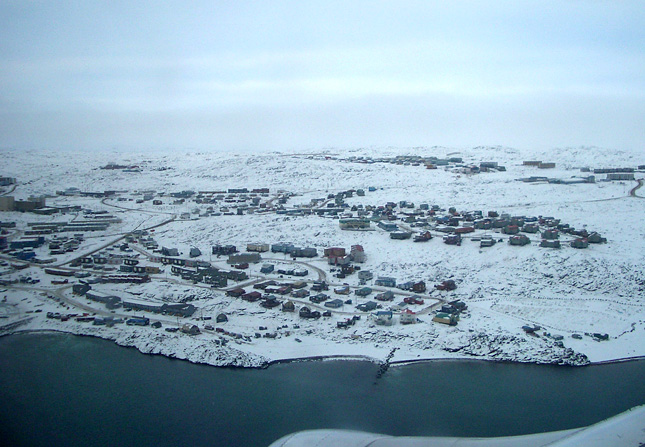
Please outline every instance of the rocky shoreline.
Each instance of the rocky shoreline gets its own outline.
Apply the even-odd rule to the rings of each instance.
[[[29,321],[25,321],[19,327],[14,324],[0,328],[0,336],[24,333],[50,332],[95,337],[113,341],[120,346],[136,348],[140,353],[155,355],[218,367],[245,368],[266,368],[275,364],[308,361],[339,360],[360,360],[383,364],[382,360],[365,355],[317,355],[288,358],[271,358],[247,352],[229,345],[215,345],[213,341],[187,337],[181,334],[139,331],[112,331],[96,327],[79,326],[67,328],[28,328]],[[424,357],[387,361],[388,365],[397,366],[420,362],[447,360],[470,360],[543,364],[567,366],[586,366],[592,364],[586,355],[576,352],[569,348],[545,347],[536,348],[518,337],[504,335],[494,336],[479,334],[467,338],[463,345],[438,347],[441,351],[458,355],[447,357]],[[623,361],[622,358],[599,363],[611,363]]]

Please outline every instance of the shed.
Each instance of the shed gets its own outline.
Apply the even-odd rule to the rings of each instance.
[[[226,314],[222,313],[221,313],[217,315],[216,320],[217,323],[223,323],[228,322],[228,318]]]

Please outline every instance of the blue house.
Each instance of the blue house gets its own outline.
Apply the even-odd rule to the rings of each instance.
[[[395,278],[387,277],[377,277],[376,282],[375,280],[375,285],[379,286],[388,287],[396,287],[396,280]]]

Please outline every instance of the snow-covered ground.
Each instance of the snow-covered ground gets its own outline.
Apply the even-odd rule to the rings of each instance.
[[[438,358],[464,358],[576,364],[614,360],[645,355],[645,228],[642,224],[645,200],[628,196],[636,181],[614,181],[579,184],[523,183],[516,179],[539,175],[562,179],[590,175],[579,168],[632,167],[645,163],[635,154],[591,148],[561,148],[539,155],[505,147],[482,147],[459,150],[446,148],[364,149],[297,154],[145,153],[99,153],[3,152],[4,166],[0,176],[17,177],[18,185],[10,195],[22,200],[32,195],[48,195],[47,206],[77,205],[96,211],[105,210],[121,220],[104,232],[88,233],[79,250],[56,257],[57,266],[117,241],[128,232],[152,227],[176,218],[150,232],[160,246],[176,247],[186,258],[191,247],[198,247],[204,254],[197,258],[226,269],[225,259],[210,255],[212,245],[287,242],[314,248],[363,246],[368,260],[360,268],[398,281],[425,281],[429,288],[423,305],[409,305],[421,321],[412,325],[378,326],[367,312],[350,329],[338,329],[335,323],[357,313],[353,305],[345,305],[330,317],[307,321],[298,316],[226,296],[224,291],[193,284],[170,274],[169,265],[145,285],[101,284],[92,289],[128,298],[173,302],[189,299],[199,310],[189,319],[178,321],[223,327],[230,335],[208,330],[195,337],[148,327],[117,325],[112,328],[46,318],[46,312],[77,313],[92,310],[111,315],[102,305],[72,295],[69,287],[51,284],[52,277],[37,266],[15,272],[0,266],[0,279],[9,280],[24,276],[40,279],[40,283],[0,286],[0,297],[7,297],[0,309],[2,332],[48,329],[102,337],[149,352],[217,365],[258,366],[285,359],[331,356],[365,357],[383,361],[396,348],[391,362]],[[278,190],[294,194],[284,206],[289,210],[349,189],[365,189],[365,195],[346,198],[347,205],[377,206],[404,201],[456,208],[457,212],[495,211],[516,216],[552,216],[578,229],[598,232],[609,241],[579,251],[564,243],[560,250],[538,247],[540,235],[529,234],[532,244],[522,247],[510,246],[502,233],[478,231],[468,236],[492,235],[506,240],[486,249],[467,237],[461,246],[444,245],[438,232],[430,242],[396,241],[372,223],[373,231],[342,231],[336,218],[314,216],[291,216],[275,212],[201,217],[210,205],[216,211],[230,204],[205,205],[189,200],[175,206],[168,193],[183,191],[222,191],[231,188],[269,188],[270,192],[262,201],[275,201]],[[495,160],[507,170],[467,174],[454,167],[429,170],[423,166],[361,161],[360,157],[393,157],[399,155],[462,157],[465,165]],[[456,327],[432,322],[435,304],[458,299],[469,305]],[[30,213],[1,212],[0,220],[18,223],[8,238],[18,238],[28,222],[53,222],[80,217],[72,215],[37,216]],[[340,279],[333,277],[325,258],[298,259],[310,266],[307,281],[319,279],[315,267],[322,270],[331,284],[358,286],[356,274]],[[118,195],[105,200],[74,196],[56,196],[56,192],[72,187],[95,192],[116,189]],[[437,292],[431,286],[449,278],[459,285],[454,292]],[[556,169],[541,169],[521,165],[523,160],[555,161]],[[153,191],[163,204],[136,203],[141,191]],[[97,169],[110,163],[139,166],[140,172]],[[286,255],[264,253],[277,266],[293,266]],[[166,326],[177,325],[177,319],[146,313]],[[537,336],[526,335],[521,326],[540,325]],[[247,270],[252,280],[260,278],[260,263]],[[222,325],[212,322],[218,313],[225,313],[230,320]],[[609,341],[597,341],[587,334],[609,334]],[[324,311],[304,298],[293,302]],[[543,333],[564,336],[561,346]],[[358,298],[352,294],[354,305],[374,298]],[[45,247],[36,250],[39,257],[48,258]],[[276,334],[276,338],[255,338],[255,334]],[[269,274],[268,279],[298,280]],[[119,308],[114,315],[130,316]],[[190,219],[180,219],[181,213],[190,213]],[[399,303],[405,295],[397,295],[393,303]]]

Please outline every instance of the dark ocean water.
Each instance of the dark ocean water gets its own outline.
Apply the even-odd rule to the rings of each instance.
[[[307,362],[275,365],[265,370],[216,368],[150,355],[100,339],[62,334],[24,334],[0,338],[0,444],[4,446],[265,446],[284,435],[300,430],[320,428],[354,429],[395,435],[502,436],[573,428],[594,423],[645,402],[645,360],[580,368],[471,361],[440,361],[393,367],[377,381],[377,365],[355,361]]]

